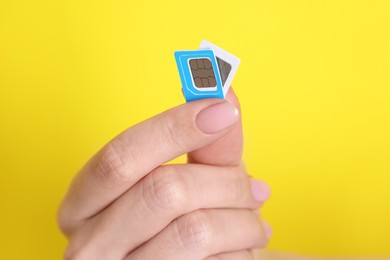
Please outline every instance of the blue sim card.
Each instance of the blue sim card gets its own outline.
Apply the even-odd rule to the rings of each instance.
[[[175,51],[175,57],[181,80],[183,93],[187,102],[199,99],[208,98],[224,98],[223,87],[216,57],[213,50],[197,50],[193,51]]]

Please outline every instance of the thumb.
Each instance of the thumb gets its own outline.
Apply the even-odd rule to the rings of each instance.
[[[240,118],[240,122],[235,125],[230,132],[210,145],[206,146],[194,151],[188,153],[188,162],[193,163],[198,163],[211,165],[235,166],[240,164],[242,155],[243,145],[243,137],[242,132],[241,115]],[[232,88],[230,88],[226,96],[226,100],[231,103],[240,111],[240,107],[238,99],[234,92]]]

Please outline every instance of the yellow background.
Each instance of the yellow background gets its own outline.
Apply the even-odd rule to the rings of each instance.
[[[233,84],[242,104],[245,136],[245,160],[250,172],[272,184],[273,196],[262,213],[273,226],[274,232],[270,248],[289,252],[330,256],[339,255],[390,255],[390,6],[389,1],[360,0],[238,1],[95,1],[48,1],[42,0],[30,1],[0,0],[0,231],[0,259],[61,259],[66,241],[57,229],[55,219],[57,207],[76,171],[105,143],[122,130],[161,111],[184,102],[173,53],[177,49],[196,49],[202,39],[207,39],[241,58],[242,62]]]

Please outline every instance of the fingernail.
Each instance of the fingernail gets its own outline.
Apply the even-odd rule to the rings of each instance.
[[[263,225],[265,234],[265,236],[268,240],[272,235],[272,229],[269,223],[265,221],[263,221]]]
[[[267,200],[270,196],[270,187],[265,183],[261,181],[253,179],[251,179],[250,182],[251,182],[251,186],[252,194],[255,200],[258,201],[263,202]]]
[[[237,108],[233,105],[227,102],[224,102],[214,105],[203,110],[197,115],[196,122],[197,127],[204,133],[209,134],[215,133],[223,130],[236,123],[239,117],[239,112]]]

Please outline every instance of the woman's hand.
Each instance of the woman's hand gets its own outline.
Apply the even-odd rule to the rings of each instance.
[[[218,259],[245,259],[251,257],[250,250],[264,246],[267,242],[270,233],[268,225],[261,222],[253,211],[260,207],[270,194],[267,184],[249,179],[241,162],[242,140],[240,119],[238,111],[235,107],[238,103],[233,93],[229,92],[228,97],[231,103],[222,100],[212,99],[193,102],[174,108],[141,123],[125,131],[110,142],[90,160],[74,179],[59,211],[59,225],[69,241],[65,259],[200,259],[219,257]],[[169,161],[188,152],[189,163],[181,165],[163,165]]]

